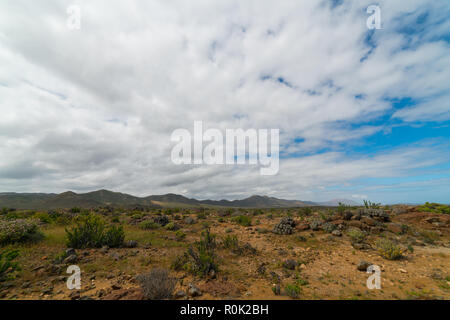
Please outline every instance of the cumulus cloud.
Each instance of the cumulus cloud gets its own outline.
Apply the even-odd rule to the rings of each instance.
[[[81,11],[81,30],[69,30],[66,25],[68,7],[73,1],[48,1],[40,3],[19,0],[0,3],[0,111],[0,191],[85,191],[104,188],[141,195],[173,192],[201,198],[241,198],[253,194],[264,194],[295,199],[325,200],[360,193],[337,188],[352,185],[359,179],[394,177],[416,174],[422,168],[448,162],[448,152],[439,145],[410,145],[378,150],[373,154],[347,152],[366,138],[390,129],[389,121],[377,121],[386,117],[404,124],[427,121],[442,122],[450,119],[449,96],[450,70],[449,21],[450,6],[447,1],[380,1],[383,29],[369,31],[366,26],[366,7],[371,4],[364,1],[244,1],[78,1]],[[255,166],[176,166],[170,160],[171,132],[179,127],[193,131],[194,120],[203,120],[205,128],[279,128],[281,161],[279,175],[262,178]],[[404,98],[414,101],[413,105],[397,110],[391,100]]]

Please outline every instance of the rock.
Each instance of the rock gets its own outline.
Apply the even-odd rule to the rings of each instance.
[[[202,294],[202,293],[194,284],[190,283],[189,286],[189,291],[188,289],[189,296],[194,297],[201,296]]]
[[[76,255],[76,253],[75,249],[71,248],[69,248],[65,250],[65,255],[67,256]]]
[[[314,231],[320,230],[319,229],[322,224],[322,222],[318,220],[314,220],[310,222],[310,228]]]
[[[125,242],[124,245],[127,248],[136,248],[138,246],[138,242],[134,240],[129,240]]]
[[[352,218],[353,214],[351,211],[345,211],[343,215],[343,219],[346,220],[350,220]]]
[[[352,245],[355,249],[360,250],[367,250],[371,249],[371,246],[365,243],[363,243],[353,242]]]
[[[186,224],[195,224],[196,222],[196,220],[194,218],[190,217],[186,217],[184,221]]]
[[[404,269],[400,269],[398,270],[402,273],[406,273],[408,272]]]
[[[107,246],[103,246],[100,250],[100,252],[105,254],[109,251],[109,247]]]
[[[274,227],[273,232],[277,234],[284,235],[292,234],[295,226],[295,222],[292,218],[288,217],[285,217]]]
[[[169,223],[169,218],[167,216],[163,215],[162,216],[158,216],[153,219],[154,223],[156,223],[162,226],[164,226]]]
[[[290,270],[296,270],[294,269],[298,266],[298,262],[294,260],[290,259],[283,261],[283,267]]]
[[[186,292],[182,290],[180,290],[176,292],[174,296],[175,299],[180,299],[186,297]]]
[[[81,296],[80,293],[80,291],[74,291],[70,293],[69,298],[72,300],[79,300]]]
[[[119,261],[121,257],[120,256],[117,252],[112,252],[110,255],[115,261]]]
[[[338,230],[334,230],[333,232],[332,230],[332,235],[334,236],[338,236],[338,237],[342,236],[342,232]]]
[[[77,256],[75,255],[71,255],[69,256],[66,258],[65,258],[63,262],[66,264],[72,264],[76,262],[77,260]]]
[[[120,284],[116,283],[111,286],[112,290],[120,290],[122,287]]]
[[[357,268],[357,270],[362,271],[367,271],[367,269],[371,264],[372,266],[372,263],[362,260],[358,263]]]

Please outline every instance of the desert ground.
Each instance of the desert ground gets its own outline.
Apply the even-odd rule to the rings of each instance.
[[[78,208],[42,211],[3,209],[0,220],[0,251],[4,268],[0,284],[0,299],[109,299],[349,299],[450,299],[450,217],[447,206],[428,204],[420,206],[383,206],[371,204],[365,207],[329,207],[257,209],[221,208],[135,208],[129,209],[106,207],[91,209]],[[381,289],[369,289],[365,283],[371,275],[365,271],[370,264],[380,266]],[[81,288],[69,290],[67,267],[76,264],[81,269]],[[105,242],[89,241],[86,229],[95,225],[104,232],[118,236]],[[16,252],[11,259],[5,258],[7,252]]]

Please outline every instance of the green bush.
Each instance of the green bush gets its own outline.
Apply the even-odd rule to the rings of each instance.
[[[176,230],[175,236],[177,241],[181,241],[185,239],[186,238],[186,234],[180,230],[178,230],[177,232]]]
[[[201,239],[188,249],[187,253],[191,261],[187,265],[187,269],[192,272],[200,276],[205,276],[213,272],[217,272],[218,270],[217,257],[215,252],[216,246],[216,236],[210,233],[209,228],[202,233]]]
[[[417,210],[423,212],[428,212],[442,214],[450,214],[450,206],[436,203],[432,203],[426,202],[425,204],[418,207]]]
[[[178,225],[177,225],[173,222],[171,222],[169,223],[164,227],[168,230],[173,231],[174,231],[179,229]]]
[[[347,234],[351,239],[352,243],[361,243],[365,241],[367,234],[359,229],[353,228],[348,231]]]
[[[75,226],[69,231],[66,227],[67,246],[73,248],[97,248],[106,245],[113,247],[117,247],[123,244],[124,236],[124,232],[122,226],[112,226],[108,228],[105,227],[105,223],[100,216],[94,214],[90,214],[85,216],[80,216]]]
[[[19,255],[19,251],[17,250],[7,250],[0,253],[0,282],[10,279],[13,272],[20,270],[18,263],[13,261]]]
[[[115,226],[113,225],[106,230],[102,244],[112,248],[120,247],[123,244],[125,237],[124,231],[122,226]]]
[[[223,240],[223,242],[222,243],[224,248],[228,249],[235,250],[239,248],[238,239],[236,235],[227,235]]]
[[[252,222],[252,221],[251,217],[243,215],[241,215],[239,216],[234,218],[234,221],[240,225],[245,226],[251,226]]]
[[[285,289],[286,295],[292,298],[296,299],[300,297],[301,289],[299,285],[295,284],[287,284],[285,287]]]
[[[36,212],[33,217],[36,219],[40,220],[43,224],[44,223],[48,224],[52,222],[52,220],[50,216],[47,212]]]
[[[391,241],[387,239],[381,239],[376,242],[376,246],[378,251],[381,256],[389,260],[397,260],[402,258],[403,256],[403,251],[401,248]]]
[[[141,228],[145,230],[150,230],[157,229],[161,227],[162,226],[152,221],[147,220],[140,223],[140,228]]]
[[[4,245],[19,242],[37,241],[43,238],[42,234],[39,230],[36,223],[32,221],[21,219],[9,221],[0,221],[0,245]]]

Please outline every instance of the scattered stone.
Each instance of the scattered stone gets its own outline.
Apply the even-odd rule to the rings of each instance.
[[[75,249],[71,248],[69,248],[65,250],[65,255],[67,256],[76,255],[76,253]]]
[[[185,220],[184,220],[186,224],[195,224],[196,222],[196,220],[194,218],[190,217],[186,217]]]
[[[80,291],[74,291],[70,293],[69,298],[72,300],[79,300],[81,298]]]
[[[65,258],[63,262],[66,264],[72,264],[76,262],[78,258],[77,257],[76,255],[72,255],[68,256],[67,258]]]
[[[103,246],[100,250],[101,253],[105,254],[109,251],[109,247],[107,246]]]
[[[127,248],[136,248],[138,246],[138,242],[134,240],[129,240],[125,242],[124,246]]]
[[[290,270],[296,270],[294,269],[298,266],[298,262],[294,260],[290,259],[283,261],[283,267]]]
[[[342,232],[338,230],[334,230],[333,232],[332,230],[332,235],[335,236],[339,237],[342,236]]]
[[[195,297],[203,295],[202,294],[202,293],[194,284],[190,283],[189,285],[189,289],[188,292],[191,297]]]
[[[186,297],[186,292],[182,290],[180,290],[176,292],[174,296],[175,298],[176,299],[180,299]]]
[[[371,264],[372,266],[372,263],[362,260],[358,263],[357,268],[357,270],[362,271],[367,271],[367,269]]]

